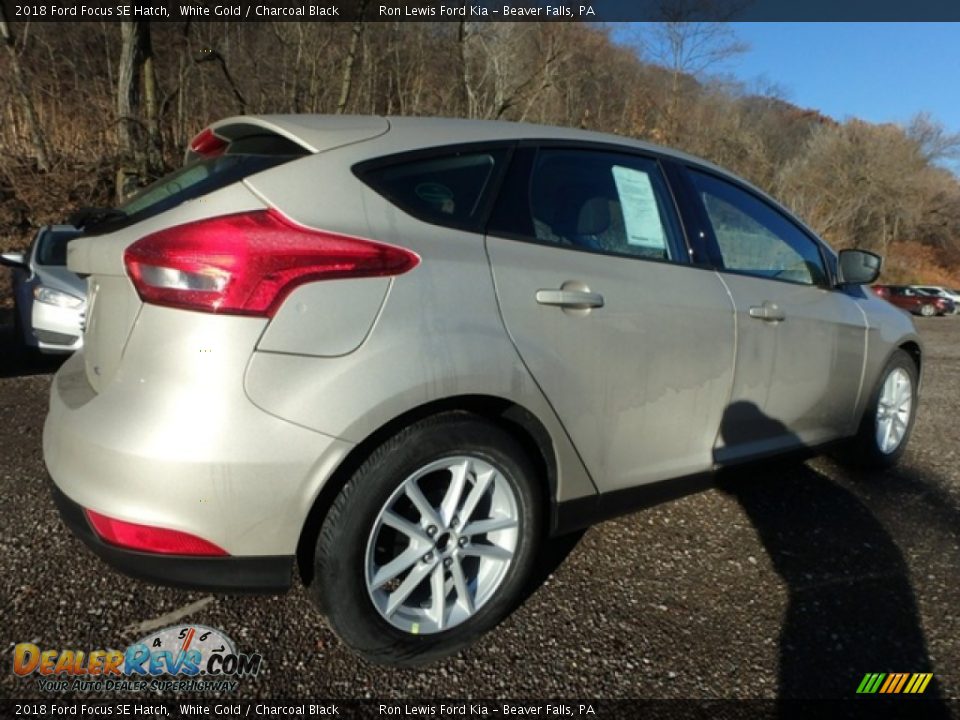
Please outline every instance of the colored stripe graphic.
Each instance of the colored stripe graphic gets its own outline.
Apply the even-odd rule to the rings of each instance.
[[[865,673],[856,691],[857,694],[923,694],[932,679],[933,673]]]

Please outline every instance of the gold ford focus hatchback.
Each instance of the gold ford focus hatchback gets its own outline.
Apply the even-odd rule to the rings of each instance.
[[[192,142],[184,165],[116,210],[88,217],[84,236],[69,244],[68,268],[87,277],[88,307],[82,347],[54,377],[43,450],[63,519],[108,563],[149,581],[228,591],[283,591],[297,570],[336,632],[353,650],[378,663],[417,664],[454,652],[497,624],[519,601],[539,548],[552,538],[620,513],[699,489],[715,468],[842,441],[850,458],[873,467],[894,463],[904,450],[916,412],[922,349],[910,317],[862,288],[879,274],[879,257],[850,249],[837,254],[781,206],[748,184],[701,160],[624,138],[544,126],[436,119],[292,115],[234,117],[213,124]]]

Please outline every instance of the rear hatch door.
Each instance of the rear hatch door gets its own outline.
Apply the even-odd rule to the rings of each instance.
[[[97,392],[116,375],[125,346],[141,309],[141,300],[127,274],[123,258],[125,249],[149,233],[209,217],[263,209],[267,204],[244,183],[248,177],[278,165],[383,134],[390,128],[385,118],[369,117],[249,116],[221,121],[200,133],[188,149],[184,166],[142,190],[120,207],[100,214],[99,218],[85,226],[85,234],[68,245],[68,268],[87,278],[88,302],[83,351],[88,380]]]

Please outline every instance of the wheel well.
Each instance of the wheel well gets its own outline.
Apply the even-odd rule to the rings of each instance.
[[[314,502],[301,530],[297,548],[297,565],[304,584],[309,585],[313,578],[316,540],[325,517],[340,491],[371,453],[389,438],[408,425],[441,413],[462,412],[479,416],[499,426],[510,433],[521,445],[536,468],[543,508],[550,508],[556,495],[557,483],[557,470],[555,453],[549,433],[537,417],[525,408],[505,399],[480,395],[466,395],[438,400],[411,410],[393,419],[372,433],[364,440],[352,449],[324,484]]]
[[[921,357],[922,355],[921,350],[918,344],[912,341],[908,341],[899,346],[902,349],[908,353],[914,361],[918,372],[919,373],[921,369]]]

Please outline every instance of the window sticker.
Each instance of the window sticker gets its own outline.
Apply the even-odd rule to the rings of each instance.
[[[648,174],[643,171],[615,165],[612,170],[622,209],[628,245],[666,250],[665,235],[652,185]]]

